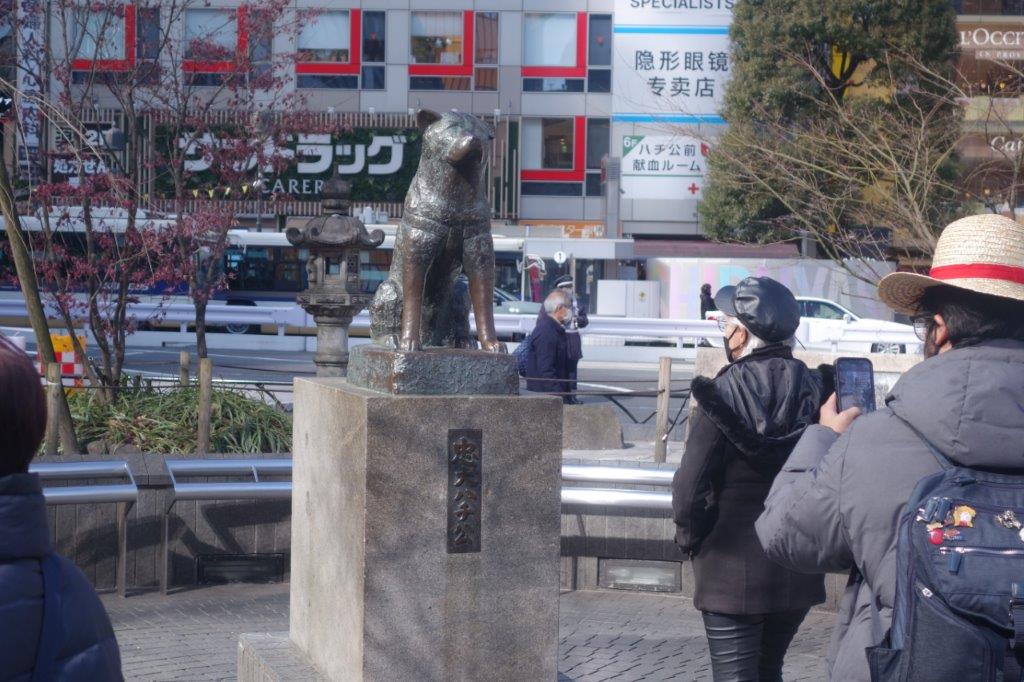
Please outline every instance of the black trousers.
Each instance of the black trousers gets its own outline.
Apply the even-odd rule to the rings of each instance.
[[[756,615],[730,615],[704,612],[703,618],[708,640],[714,682],[781,682],[783,662],[787,649],[808,611],[804,609],[790,612]]]

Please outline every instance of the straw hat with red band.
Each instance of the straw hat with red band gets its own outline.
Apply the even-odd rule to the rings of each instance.
[[[937,243],[929,276],[911,273],[893,273],[883,278],[879,285],[879,297],[895,311],[911,315],[920,312],[919,303],[924,291],[940,284],[993,296],[1024,301],[1024,226],[1010,218],[994,214],[981,214],[954,221],[944,229]]]

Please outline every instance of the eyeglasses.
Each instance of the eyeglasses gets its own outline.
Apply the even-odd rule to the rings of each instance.
[[[718,327],[720,331],[724,333],[731,324],[727,317],[718,317],[717,320]]]
[[[926,341],[932,324],[933,318],[932,314],[921,314],[910,317],[910,320],[913,326],[916,336],[922,341]]]

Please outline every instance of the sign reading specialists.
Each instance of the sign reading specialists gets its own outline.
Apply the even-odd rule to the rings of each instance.
[[[731,67],[728,29],[732,14],[733,0],[617,0],[614,18],[613,118],[620,122],[722,123],[719,113]]]
[[[615,24],[620,25],[649,25],[726,26],[730,25],[735,0],[627,0],[623,2],[617,2],[615,9]]]
[[[680,197],[690,199],[701,199],[708,151],[707,145],[694,138],[682,136],[644,136],[635,135],[623,137],[621,181],[621,189],[625,199],[664,199],[670,197]]]

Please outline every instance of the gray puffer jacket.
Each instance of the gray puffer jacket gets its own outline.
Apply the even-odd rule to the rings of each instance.
[[[941,469],[919,434],[955,463],[981,469],[1024,473],[1024,342],[990,341],[981,345],[953,350],[920,363],[902,376],[886,400],[887,407],[857,419],[842,438],[826,427],[810,426],[775,480],[755,529],[769,557],[795,570],[810,572],[856,570],[844,595],[829,653],[831,680],[870,680],[865,649],[880,642],[890,625],[897,579],[895,550],[897,521],[916,483]]]

